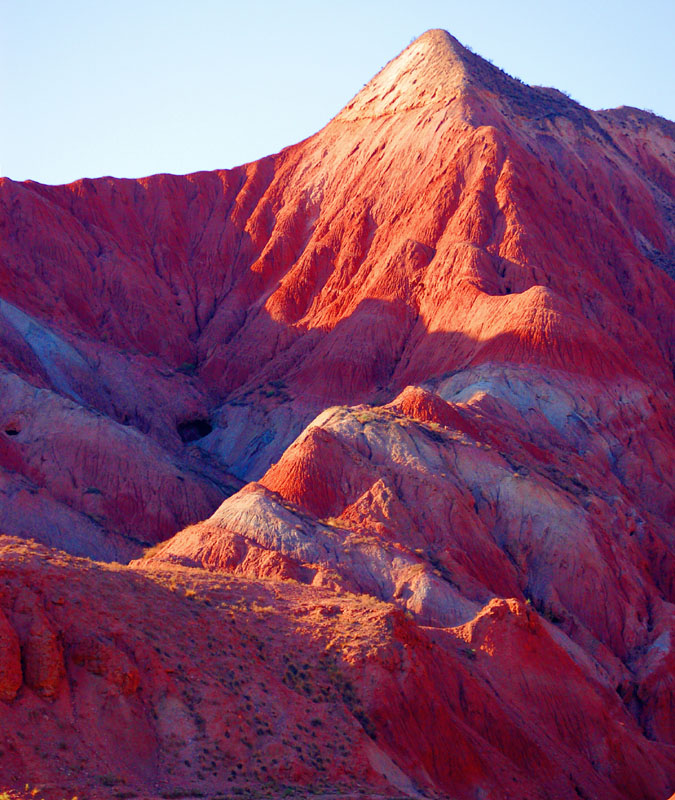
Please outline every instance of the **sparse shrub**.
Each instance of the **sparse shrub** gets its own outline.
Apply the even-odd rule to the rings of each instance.
[[[101,784],[107,787],[113,787],[120,784],[124,782],[124,780],[115,775],[111,774],[100,776],[99,780]]]
[[[443,430],[442,426],[437,423],[431,422],[426,425],[422,426],[422,430],[431,440],[436,442],[441,443],[445,442],[445,437],[442,432]]]
[[[156,554],[162,549],[166,542],[158,542],[158,543],[149,547],[143,551],[143,558],[149,557]]]
[[[338,518],[332,517],[327,517],[318,521],[325,526],[332,527],[342,527],[342,523]]]
[[[257,601],[253,601],[250,607],[251,611],[257,614],[270,614],[274,612],[274,606],[270,605],[263,605]]]

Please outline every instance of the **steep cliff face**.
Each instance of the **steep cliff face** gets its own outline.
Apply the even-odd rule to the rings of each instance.
[[[304,786],[324,778],[351,789],[462,797],[667,797],[675,782],[673,644],[675,621],[675,125],[636,109],[591,112],[553,89],[525,86],[476,56],[443,31],[429,31],[393,60],[318,134],[267,159],[229,171],[128,180],[101,179],[54,187],[0,181],[0,376],[4,400],[0,422],[0,529],[81,555],[128,562],[149,542],[160,545],[127,568],[91,567],[77,580],[130,587],[176,579],[268,597],[275,621],[268,632],[274,648],[302,647],[307,665],[303,686],[323,686],[317,672],[338,652],[348,698],[316,700],[318,724],[301,729],[302,758],[284,734],[261,758],[275,781]],[[73,690],[74,667],[118,659],[66,631],[60,613],[26,612],[11,591],[0,605],[0,698],[18,715]],[[205,707],[165,711],[160,679],[130,655],[136,630],[155,630],[153,614],[120,630],[122,649],[138,672],[123,685],[145,686],[143,744],[125,779],[142,785],[179,779],[161,760],[161,714],[180,720],[183,741],[220,736]],[[208,608],[180,644],[209,670],[200,624],[222,624]],[[314,773],[340,742],[360,757]],[[285,709],[297,702],[266,673],[272,702]],[[236,787],[264,784],[260,763],[255,774],[234,770]],[[183,620],[185,599],[167,597],[166,616]],[[227,722],[231,749],[252,737]],[[209,791],[222,783],[220,755],[215,755]],[[126,705],[107,732],[113,739],[131,711]],[[215,710],[228,701],[215,684],[208,689]],[[184,782],[196,762],[187,755],[178,768]],[[345,730],[325,730],[339,707]],[[64,558],[61,568],[74,577],[82,564]],[[293,671],[283,685],[302,692]],[[256,694],[255,713],[270,717]],[[86,727],[73,721],[73,743]]]

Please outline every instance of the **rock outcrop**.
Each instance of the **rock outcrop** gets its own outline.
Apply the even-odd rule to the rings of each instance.
[[[22,677],[21,654],[19,640],[16,632],[0,609],[0,700],[7,702],[15,699],[22,683]]]

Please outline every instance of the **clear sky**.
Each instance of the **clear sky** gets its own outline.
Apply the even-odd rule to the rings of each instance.
[[[428,28],[445,28],[471,49],[528,83],[555,86],[593,109],[633,104],[675,120],[675,0],[564,0],[483,0],[476,2],[449,0],[343,0],[333,2],[297,0],[0,0],[0,175],[57,184],[86,176],[137,177],[158,172],[180,173],[229,167],[270,154],[319,130],[389,60]]]

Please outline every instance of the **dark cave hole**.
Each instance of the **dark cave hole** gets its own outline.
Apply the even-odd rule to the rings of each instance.
[[[15,428],[11,427],[6,429],[5,430],[6,435],[10,436],[14,436],[18,435],[20,431]]]
[[[208,420],[204,419],[195,419],[178,423],[177,428],[178,433],[181,439],[185,443],[190,443],[198,440],[208,435],[212,430],[212,426]]]

